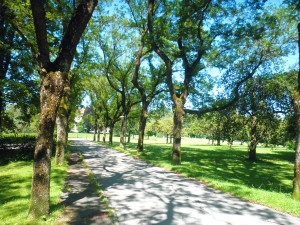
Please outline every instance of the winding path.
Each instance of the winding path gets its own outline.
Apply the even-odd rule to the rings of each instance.
[[[203,185],[196,181],[188,179],[159,167],[150,165],[145,162],[119,152],[85,140],[72,140],[72,147],[80,151],[93,174],[102,187],[104,193],[108,199],[112,208],[114,208],[117,218],[120,224],[133,225],[155,224],[160,225],[176,224],[181,225],[189,224],[202,225],[255,225],[273,224],[293,225],[300,224],[300,219],[257,204],[253,204],[239,199],[211,188]]]

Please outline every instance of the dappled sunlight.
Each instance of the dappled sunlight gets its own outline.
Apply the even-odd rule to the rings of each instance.
[[[79,147],[80,143],[76,142],[77,147],[81,152],[86,162],[96,178],[99,182],[112,207],[116,210],[117,217],[122,224],[267,224],[271,223],[286,224],[298,224],[299,220],[274,211],[268,208],[258,205],[254,205],[200,184],[199,182],[185,178],[169,172],[165,169],[147,164],[141,160],[135,159],[122,153],[103,147],[93,143],[82,142],[83,147]],[[201,157],[196,158],[197,150],[191,155],[182,156],[191,158],[196,167],[191,164],[186,164],[184,160],[182,165],[176,166],[176,170],[180,172],[180,168],[187,167],[190,175],[199,176],[215,176],[237,182],[247,183],[247,178],[241,179],[242,175],[245,171],[249,171],[249,175],[254,176],[260,175],[261,168],[247,163],[246,166],[242,163],[238,163],[238,160],[246,159],[238,154],[231,161],[225,160],[221,160],[212,151],[202,152]],[[147,160],[147,155],[156,158],[168,158],[170,153],[168,146],[162,146],[161,151],[158,150],[158,146],[151,145],[151,151],[147,148],[146,152],[142,155]]]

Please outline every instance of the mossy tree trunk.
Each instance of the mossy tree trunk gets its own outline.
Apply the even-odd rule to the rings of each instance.
[[[126,116],[124,113],[121,118],[121,122],[120,137],[120,147],[124,148],[125,144],[126,146],[125,140],[126,124]]]
[[[102,140],[104,144],[106,141],[106,127],[104,123],[103,130],[103,135]]]
[[[144,139],[145,129],[147,121],[148,115],[148,105],[143,103],[143,105],[140,116],[139,128],[139,132],[138,143],[137,148],[138,152],[143,152],[143,147]]]
[[[99,123],[97,125],[97,133],[98,131],[97,136],[97,142],[100,142],[100,137],[101,131]]]
[[[293,189],[293,197],[298,200],[300,201],[300,23],[298,23],[298,49],[299,59],[298,84],[298,89],[295,95],[293,100],[295,113],[296,113],[297,127],[296,141],[295,156],[294,172]]]
[[[174,140],[173,140],[172,159],[172,163],[175,164],[180,164],[181,162],[181,138],[182,128],[184,117],[184,113],[182,100],[180,99],[176,99],[178,100],[173,101],[175,106],[174,113],[174,121],[173,136]],[[172,138],[171,136],[170,139]]]
[[[57,144],[56,148],[55,161],[56,165],[61,165],[64,163],[65,149],[67,144],[68,124],[68,108],[67,104],[69,96],[69,91],[65,89],[65,90],[59,106],[57,115],[56,119],[57,129]]]
[[[37,143],[35,149],[32,181],[31,198],[29,212],[29,219],[36,219],[42,216],[49,216],[50,190],[50,180],[51,158],[53,134],[58,106],[59,106],[63,90],[64,82],[62,72],[58,71],[50,71],[44,75],[41,85],[40,94],[40,99],[41,109],[40,118],[37,136]]]
[[[49,44],[47,39],[46,18],[46,13],[44,7],[43,1],[37,0],[31,0],[31,8],[35,29],[36,45],[28,41],[23,34],[18,31],[32,52],[33,57],[35,58],[39,73],[41,77],[40,98],[40,103],[41,107],[40,118],[37,136],[37,142],[35,148],[32,181],[31,196],[28,219],[32,220],[37,219],[43,216],[49,217],[50,187],[51,154],[53,143],[53,134],[57,112],[63,93],[64,88],[70,68],[72,62],[75,54],[77,45],[97,4],[97,0],[90,0],[82,1],[75,10],[64,34],[61,40],[58,55],[54,62],[50,62],[50,53]]]
[[[109,137],[109,144],[112,145],[113,143],[113,137],[114,127],[114,123],[112,123],[110,124]]]
[[[258,141],[257,138],[257,118],[255,114],[252,114],[251,117],[251,122],[250,137],[249,154],[249,160],[254,162],[255,160],[256,162],[256,149]]]
[[[95,119],[94,130],[93,141],[96,141],[97,132],[98,130],[97,131],[98,126],[97,125],[97,119]]]

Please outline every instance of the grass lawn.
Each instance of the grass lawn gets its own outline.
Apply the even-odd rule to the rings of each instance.
[[[291,198],[294,161],[294,152],[281,147],[271,148],[267,148],[260,146],[257,149],[257,155],[258,161],[253,163],[247,160],[248,156],[247,146],[235,143],[232,150],[225,144],[218,146],[214,146],[207,143],[207,140],[184,138],[182,141],[182,161],[181,165],[171,165],[171,144],[165,144],[165,139],[155,139],[145,140],[144,149],[144,153],[137,155],[136,146],[136,140],[131,143],[126,143],[126,150],[119,147],[119,141],[113,144],[112,148],[140,158],[153,164],[165,167],[182,174],[188,177],[195,178],[215,188],[247,200],[266,205],[275,209],[295,215],[300,217],[300,202]]]
[[[9,164],[0,166],[0,224],[47,224],[54,224],[54,220],[62,212],[62,207],[59,203],[60,195],[62,190],[64,186],[64,178],[66,174],[67,165],[57,166],[54,165],[54,159],[52,162],[51,178],[51,182],[50,205],[51,216],[46,222],[26,223],[28,212],[30,198],[31,184],[33,165],[33,161],[24,161],[10,162]]]

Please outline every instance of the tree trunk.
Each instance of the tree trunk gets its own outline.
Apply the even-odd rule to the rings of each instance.
[[[128,131],[127,143],[130,143],[131,139],[130,140],[131,136],[131,131]]]
[[[174,113],[174,123],[173,134],[174,140],[173,140],[172,159],[172,163],[175,164],[180,164],[181,162],[181,135],[183,122],[184,116],[183,104],[181,100],[182,99],[178,99],[174,101],[173,100],[175,108]]]
[[[170,143],[169,142],[169,136],[170,135],[166,134],[166,144]]]
[[[256,154],[257,138],[257,117],[254,115],[252,115],[251,118],[251,132],[250,130],[251,138],[249,148],[249,160],[252,161],[256,161]]]
[[[48,72],[42,79],[40,94],[40,99],[41,109],[40,118],[37,136],[37,141],[35,149],[34,158],[33,172],[31,194],[31,198],[29,210],[29,219],[35,219],[44,216],[49,216],[50,188],[50,182],[51,160],[51,154],[53,143],[53,136],[55,121],[63,90],[64,84],[62,73],[59,71],[54,72]]]
[[[104,124],[103,129],[103,137],[102,140],[104,144],[106,141],[106,127]]]
[[[219,136],[217,138],[217,146],[220,146],[221,144],[221,140]]]
[[[298,51],[299,59],[298,64],[299,62],[298,81],[298,89],[295,95],[294,96],[293,102],[294,108],[296,114],[297,124],[296,139],[295,158],[294,172],[293,189],[293,197],[298,200],[300,200],[300,23],[298,23]]]
[[[125,140],[124,140],[126,125],[126,119],[124,114],[122,118],[121,117],[121,122],[120,137],[120,147],[124,148],[125,146]]]
[[[143,152],[144,135],[145,131],[146,124],[148,116],[148,113],[147,108],[144,104],[143,102],[143,107],[141,111],[139,126],[139,130],[138,147],[137,145],[138,152]]]
[[[38,69],[42,79],[40,90],[40,104],[41,110],[35,150],[32,180],[31,197],[28,218],[32,220],[45,216],[49,216],[50,184],[51,158],[51,154],[53,143],[53,134],[57,112],[63,92],[64,86],[67,80],[67,76],[76,51],[76,48],[98,2],[97,0],[81,1],[73,13],[67,28],[61,40],[57,57],[54,62],[50,63],[50,58],[49,43],[47,38],[46,17],[43,1],[35,0],[31,0],[30,3],[35,33],[37,49],[37,51],[32,44],[28,44],[34,58],[35,58]],[[30,42],[25,40],[26,44]]]
[[[0,128],[2,127],[3,121],[2,123],[5,105],[4,96],[4,89],[3,89],[5,82],[6,78],[6,74],[8,70],[11,60],[11,49],[10,49],[13,43],[14,37],[14,31],[3,21],[5,20],[0,20],[0,33],[1,37],[0,38],[0,42],[1,42],[6,44],[1,46],[0,63]],[[3,46],[8,46],[8,49],[7,47]]]
[[[98,130],[97,137],[97,142],[100,142],[100,132],[101,134],[100,130],[100,126],[101,125],[97,124],[97,132]]]
[[[300,200],[300,94],[299,90],[298,90],[294,97],[294,108],[296,113],[297,123],[296,145],[295,152],[295,158],[294,171],[293,190],[293,197],[298,200]]]
[[[231,151],[233,144],[233,138],[230,138],[229,143],[229,147]]]
[[[93,141],[95,142],[96,141],[97,129],[97,119],[95,119],[94,130]]]
[[[114,124],[112,124],[110,125],[109,136],[109,144],[112,145],[113,143],[113,136]]]
[[[60,103],[56,119],[57,129],[57,144],[56,148],[55,161],[56,165],[62,165],[64,162],[65,149],[67,144],[68,123],[68,113],[67,104],[69,95],[68,92],[65,92]]]

